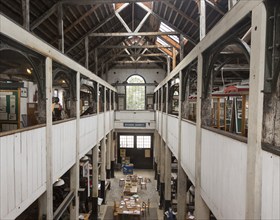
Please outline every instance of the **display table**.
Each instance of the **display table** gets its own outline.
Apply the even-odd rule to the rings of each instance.
[[[137,194],[138,190],[137,186],[132,185],[130,186],[126,186],[124,187],[124,191],[123,192],[124,196],[131,196],[135,194]]]
[[[124,220],[131,219],[141,219],[141,203],[139,199],[140,198],[128,197],[124,197],[124,199],[120,201],[120,202],[116,208],[115,212],[117,213],[118,217],[118,219],[126,219]]]

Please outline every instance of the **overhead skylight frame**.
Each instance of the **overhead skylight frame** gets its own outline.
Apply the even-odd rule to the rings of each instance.
[[[175,32],[175,30],[168,26],[168,25],[161,21],[159,31],[164,32]],[[179,43],[179,37],[176,35],[167,35],[177,43]]]

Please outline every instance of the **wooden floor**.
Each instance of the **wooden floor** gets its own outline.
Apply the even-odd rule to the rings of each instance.
[[[150,198],[150,207],[153,208],[157,209],[157,220],[163,220],[163,211],[159,209],[158,208],[159,200],[159,196],[157,191],[156,190],[156,182],[154,179],[154,171],[150,169],[141,170],[137,169],[139,170],[134,170],[134,174],[136,174],[145,178],[150,178],[148,179],[152,181],[147,183],[147,189],[141,189],[139,186],[138,189],[139,189],[138,194],[142,201],[146,201]],[[102,220],[104,219],[107,208],[114,206],[114,201],[120,201],[123,189],[124,188],[119,186],[119,180],[120,178],[124,178],[125,176],[122,172],[118,171],[119,172],[115,172],[115,177],[114,179],[110,179],[111,183],[111,190],[108,190],[106,195],[106,200],[107,204],[106,205],[102,205],[100,208],[99,218]]]

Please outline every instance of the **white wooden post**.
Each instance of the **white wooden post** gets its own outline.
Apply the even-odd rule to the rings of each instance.
[[[266,9],[263,3],[260,3],[252,12],[252,21],[251,44],[250,71],[250,78],[249,105],[248,128],[247,162],[246,195],[246,219],[261,219],[261,194],[262,172],[261,154],[262,152],[261,147],[262,133],[263,111],[263,95],[262,91],[264,88],[265,57],[266,45],[266,22],[267,18]]]
[[[51,109],[52,103],[52,59],[48,57],[47,57],[45,62],[46,90],[46,170],[47,168],[46,175],[46,180],[47,198],[46,196],[47,202],[47,218],[48,220],[52,220],[53,218],[53,154],[52,133],[52,107]]]
[[[201,131],[202,133],[201,124],[201,108],[202,88],[202,84],[203,76],[202,78],[203,68],[203,57],[201,53],[198,57],[197,78],[197,94],[196,115],[196,140],[195,161],[195,218],[198,219],[204,219],[206,220],[210,218],[210,211],[203,199],[202,200],[201,193],[201,135],[202,137]]]
[[[79,185],[79,158],[80,138],[80,74],[78,71],[76,74],[76,150],[75,163],[73,167],[71,168],[70,173],[70,190],[75,192],[74,193],[75,197],[75,201],[74,206],[72,202],[71,204],[70,209],[70,219],[73,220],[78,219],[79,213],[79,197],[78,193]]]

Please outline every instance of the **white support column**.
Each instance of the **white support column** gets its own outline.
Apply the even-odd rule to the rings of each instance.
[[[205,0],[200,0],[199,6],[200,18],[200,40],[202,40],[206,35],[206,9]]]
[[[110,101],[110,124],[112,120],[113,122],[112,127],[113,125],[111,132],[110,130],[111,136],[111,141],[109,147],[110,145],[110,150],[111,156],[110,154],[111,166],[111,178],[115,178],[115,149],[114,136],[114,114],[112,118],[112,116],[111,112],[114,111],[114,104],[115,106],[114,99],[114,92],[112,91],[110,91],[110,97],[109,95]],[[113,109],[112,107],[113,105]]]
[[[92,196],[91,194],[92,198],[91,200],[92,204],[92,218],[90,219],[97,220],[98,218],[98,168],[99,170],[98,165],[99,155],[98,151],[99,145],[97,145],[93,148],[92,153]]]
[[[99,154],[99,148],[100,144],[99,143],[93,148],[92,161],[92,168],[93,166],[92,175],[92,218],[90,219],[95,220],[99,219],[98,218],[98,185],[99,167],[99,159],[100,161]],[[96,95],[97,105],[97,121],[95,126],[97,127],[97,131],[98,130],[99,118],[99,85],[98,81],[96,85],[97,91]],[[96,133],[96,140],[100,140],[99,139],[98,131]]]
[[[106,115],[106,106],[107,108],[106,101],[106,88],[104,85],[104,93],[103,91],[104,97],[104,106],[103,110],[104,118],[103,123],[102,121],[104,127],[103,130],[104,128],[103,138],[101,142],[101,172],[100,176],[101,184],[101,196],[103,199],[103,204],[105,204],[106,196],[105,188],[106,174],[106,134],[105,125],[106,119],[105,121]]]
[[[201,131],[202,133],[201,124],[201,108],[202,88],[202,84],[203,76],[202,78],[203,68],[203,57],[201,53],[198,57],[197,78],[197,91],[196,118],[197,116],[196,123],[196,141],[195,162],[195,218],[198,219],[204,219],[206,220],[210,218],[210,211],[203,199],[202,200],[201,193],[201,135],[202,137]]]
[[[165,167],[164,171],[165,175],[164,182],[165,182],[164,199],[165,199],[164,204],[164,210],[167,211],[168,211],[171,206],[171,151],[166,143],[165,148],[165,157],[164,155],[165,164],[164,162]]]
[[[23,26],[28,32],[30,29],[30,1],[28,0],[22,0],[22,10],[23,22]]]
[[[79,158],[80,138],[80,89],[80,74],[81,73],[77,72],[76,77],[76,154],[75,163],[73,167],[71,168],[70,173],[70,190],[75,192],[74,193],[75,197],[75,201],[74,206],[71,202],[70,209],[70,219],[73,220],[78,219],[79,213],[79,197],[78,193],[79,185]]]
[[[163,86],[161,89],[161,129],[160,146],[160,188],[160,208],[164,207],[163,206],[164,200],[164,162],[165,148],[163,139],[162,135],[163,137]]]
[[[64,36],[63,19],[63,6],[61,2],[58,6],[58,22],[57,20],[58,24],[58,33],[59,37],[58,42],[58,48],[63,54],[64,52]]]
[[[167,82],[166,87],[166,125],[165,129],[166,133],[165,136],[166,142],[164,148],[165,146],[165,151],[164,158],[165,162],[164,163],[164,180],[165,184],[164,197],[164,210],[167,211],[168,211],[169,207],[171,207],[171,152],[168,146],[168,108],[169,104],[168,100],[169,94],[169,85]]]
[[[45,67],[46,87],[46,170],[47,168],[46,175],[46,181],[47,197],[46,195],[47,203],[46,201],[47,207],[47,218],[48,220],[52,220],[53,218],[53,154],[52,133],[52,108],[51,110],[52,102],[52,59],[48,57],[47,56],[45,63]]]
[[[179,107],[178,122],[178,165],[177,186],[177,210],[178,210],[177,214],[177,218],[180,219],[186,219],[186,200],[187,176],[182,167],[182,153],[181,135],[182,106],[182,90],[183,92],[182,85],[182,71],[180,71],[179,74],[179,104],[178,109]],[[184,53],[183,55],[184,50],[183,37],[184,36],[180,35],[180,61],[182,61],[184,57]]]
[[[246,203],[246,219],[261,219],[261,198],[262,168],[262,160],[261,155],[262,151],[261,147],[263,114],[263,94],[262,92],[264,88],[265,58],[266,46],[266,26],[267,16],[266,9],[263,3],[260,3],[252,12],[252,21],[251,44],[250,76],[249,106],[248,127],[247,161]]]
[[[106,178],[109,179],[110,179],[111,175],[111,150],[112,142],[111,144],[112,139],[111,124],[111,92],[108,88],[109,96],[109,130],[110,130],[108,134],[107,146],[106,151]]]

